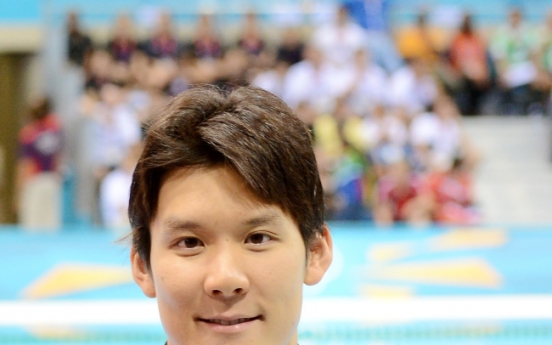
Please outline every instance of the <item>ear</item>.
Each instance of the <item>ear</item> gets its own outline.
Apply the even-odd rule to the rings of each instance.
[[[150,269],[148,269],[145,263],[136,250],[132,248],[130,253],[130,257],[132,270],[132,274],[135,281],[140,287],[145,295],[151,298],[155,298],[156,296],[155,288],[153,280]]]
[[[324,224],[322,233],[317,234],[315,238],[312,241],[309,247],[309,253],[306,272],[305,274],[304,283],[308,285],[315,285],[321,280],[332,262],[333,252],[333,246],[331,234],[326,224]]]

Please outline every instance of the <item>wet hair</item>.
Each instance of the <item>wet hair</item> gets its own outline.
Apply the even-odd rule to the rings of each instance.
[[[323,230],[324,218],[324,203],[322,187],[313,150],[311,137],[307,128],[284,102],[271,93],[255,87],[241,87],[228,92],[211,86],[199,86],[178,94],[151,122],[147,130],[142,153],[133,175],[129,205],[129,216],[132,229],[132,245],[149,268],[151,240],[150,226],[156,215],[159,193],[164,180],[169,173],[181,168],[192,169],[216,168],[221,166],[233,169],[243,180],[248,189],[262,202],[279,207],[296,221],[306,247],[314,236]]]

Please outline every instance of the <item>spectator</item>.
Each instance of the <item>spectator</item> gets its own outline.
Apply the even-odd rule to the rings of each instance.
[[[432,194],[434,202],[433,218],[436,222],[459,225],[470,225],[479,222],[481,217],[477,209],[474,204],[472,176],[470,170],[461,158],[456,158],[449,170],[443,172],[439,171],[432,173],[428,178],[428,184]]]
[[[304,44],[299,35],[298,28],[290,27],[285,30],[283,37],[277,49],[277,60],[287,62],[290,66],[295,64],[299,62],[303,59],[304,49]]]
[[[67,32],[68,36],[67,41],[67,58],[69,62],[81,67],[86,67],[88,59],[93,49],[92,41],[88,35],[81,30],[78,16],[76,12],[69,12],[67,19]]]
[[[396,222],[406,222],[412,224],[423,224],[431,221],[431,197],[423,180],[418,176],[412,173],[411,169],[407,163],[401,160],[393,164],[385,175],[378,179],[375,196],[374,220],[381,225],[390,225]]]
[[[417,17],[416,24],[413,26],[408,26],[402,29],[397,33],[396,38],[397,47],[402,57],[406,59],[420,59],[430,63],[432,63],[438,59],[439,55],[443,53],[445,49],[447,39],[445,33],[440,29],[428,26],[427,21],[427,12],[420,12]]]
[[[541,38],[538,51],[538,67],[539,71],[534,85],[539,94],[539,98],[537,101],[542,103],[544,109],[550,112],[552,109],[551,99],[552,83],[552,9],[547,15],[539,36]]]
[[[537,69],[534,62],[538,42],[535,31],[523,22],[523,16],[520,8],[512,8],[509,14],[507,25],[499,29],[495,36],[491,47],[493,55],[497,65],[499,81],[504,93],[503,112],[507,114],[527,114],[529,107],[534,101],[534,96],[532,88],[532,84],[535,80],[537,73]]]
[[[16,183],[18,200],[17,205],[20,223],[23,227],[32,228],[55,228],[61,224],[61,177],[60,173],[61,167],[62,139],[61,124],[56,115],[51,111],[50,102],[44,98],[40,98],[31,103],[28,111],[30,120],[19,132],[20,155],[17,165]]]
[[[392,112],[388,112],[382,104],[376,104],[372,109],[370,115],[365,118],[361,125],[362,134],[372,161],[376,168],[377,172],[381,174],[382,171],[390,165],[398,160],[405,158],[405,149],[408,139],[408,133],[406,125],[401,118]]]
[[[284,83],[285,77],[289,67],[287,62],[279,60],[275,64],[274,68],[258,73],[251,81],[251,85],[259,87],[264,89],[280,97],[283,97],[284,91]]]
[[[113,35],[108,44],[108,50],[115,61],[129,63],[131,57],[137,48],[137,42],[134,36],[131,19],[128,15],[121,15],[116,20]]]
[[[92,52],[90,59],[88,71],[86,75],[86,79],[85,88],[94,90],[99,91],[104,84],[110,81],[111,74],[113,62],[113,60],[109,52],[105,50],[98,49]]]
[[[390,80],[389,90],[387,95],[390,105],[394,107],[403,107],[407,109],[409,113],[414,114],[428,109],[432,105],[438,94],[438,86],[434,76],[431,73],[431,69],[429,63],[423,59],[412,59],[407,61],[407,65],[400,68],[391,75]]]
[[[201,59],[215,59],[221,57],[222,53],[222,45],[214,26],[212,15],[206,14],[202,14],[199,18],[198,25],[193,40],[193,50],[196,56]]]
[[[122,89],[118,86],[111,83],[104,84],[100,91],[100,101],[95,107],[91,115],[94,123],[95,142],[94,151],[95,172],[98,180],[102,179],[106,173],[119,165],[126,155],[130,147],[141,140],[140,124],[134,111],[128,104],[124,102],[124,94]]]
[[[182,48],[180,43],[173,32],[173,26],[171,16],[170,14],[165,12],[160,15],[157,29],[153,35],[145,44],[145,50],[148,54],[150,56],[154,58],[168,58],[176,60],[181,53]]]
[[[360,49],[354,54],[354,59],[349,67],[345,68],[344,72],[348,79],[348,88],[346,95],[351,106],[357,113],[362,113],[369,109],[373,108],[377,104],[383,104],[387,102],[386,95],[386,91],[388,87],[388,80],[386,72],[372,61],[366,49]]]
[[[103,225],[112,228],[127,228],[130,226],[128,218],[128,204],[133,171],[140,156],[141,150],[141,145],[137,144],[129,148],[125,157],[119,166],[115,169],[107,174],[101,183],[100,190],[100,204],[102,215]]]
[[[238,47],[250,55],[256,56],[260,54],[265,47],[265,41],[261,31],[255,13],[251,12],[247,13],[245,17],[243,30],[239,38],[238,43]]]
[[[459,123],[460,119],[459,113],[453,101],[445,96],[441,96],[436,101],[434,105],[434,112],[425,113],[414,118],[411,123],[410,130],[411,142],[418,157],[428,155],[425,160],[428,165],[423,170],[431,172],[437,170],[441,171],[450,169],[455,158],[460,157],[464,158],[464,164],[473,167],[477,164],[478,159],[478,155],[472,147],[462,131]]]
[[[450,48],[450,63],[455,72],[461,80],[460,87],[456,92],[455,96],[456,102],[459,107],[462,114],[467,115],[474,115],[480,113],[482,99],[485,94],[491,87],[491,74],[486,43],[477,33],[473,27],[471,16],[467,13],[463,19],[460,30],[453,39]]]
[[[342,73],[333,65],[325,61],[321,52],[317,47],[310,45],[305,49],[305,60],[290,67],[284,81],[284,85],[283,100],[287,102],[292,108],[296,108],[300,102],[307,102],[314,106],[317,110],[322,112],[331,110],[333,106],[333,100],[342,95],[347,91],[347,81]]]
[[[311,40],[313,45],[317,47],[322,53],[323,58],[332,65],[337,68],[345,67],[350,62],[354,60],[355,53],[360,49],[365,48],[366,44],[366,33],[359,25],[351,21],[349,17],[348,11],[346,6],[340,5],[337,11],[336,18],[334,22],[323,25],[315,29],[314,33]]]

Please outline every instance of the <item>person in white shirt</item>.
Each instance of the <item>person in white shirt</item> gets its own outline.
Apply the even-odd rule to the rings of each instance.
[[[290,67],[284,79],[284,88],[282,94],[282,99],[294,109],[302,102],[306,102],[314,106],[317,110],[322,112],[329,111],[333,108],[333,100],[345,94],[348,88],[348,82],[346,74],[325,61],[321,51],[313,45],[308,45],[305,50],[305,60],[302,61]]]
[[[331,64],[339,68],[344,67],[352,61],[356,53],[360,49],[366,47],[367,41],[366,33],[362,27],[350,20],[348,10],[346,6],[340,6],[337,11],[336,17],[335,21],[316,28],[310,42],[321,50],[325,59]]]

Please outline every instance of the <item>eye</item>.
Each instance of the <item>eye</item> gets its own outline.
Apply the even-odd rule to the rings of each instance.
[[[188,249],[193,249],[199,247],[204,246],[203,242],[199,239],[195,237],[187,237],[182,239],[176,244],[180,247]]]
[[[251,235],[247,238],[246,243],[250,243],[256,245],[258,245],[266,243],[273,239],[272,238],[272,237],[266,234],[260,233],[256,233]]]

